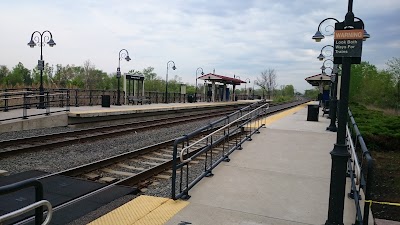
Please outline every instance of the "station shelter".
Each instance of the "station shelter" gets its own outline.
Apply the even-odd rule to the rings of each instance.
[[[322,97],[323,98],[318,100],[322,100],[324,102],[327,100],[329,100],[330,86],[331,80],[331,76],[324,74],[318,74],[316,75],[315,75],[305,78],[306,81],[313,86],[314,86],[318,87],[319,91],[319,93]]]
[[[144,87],[144,78],[143,74],[125,74],[124,79],[124,98],[126,103],[128,98],[131,98],[138,99],[145,98]]]
[[[230,101],[230,100],[234,101],[235,99],[235,90],[236,86],[246,82],[236,78],[226,77],[228,76],[219,75],[212,73],[208,73],[197,78],[197,79],[204,80],[205,84],[204,92],[205,100],[206,101],[214,102],[219,101]],[[230,93],[230,89],[226,86],[228,85],[232,85],[232,94]]]

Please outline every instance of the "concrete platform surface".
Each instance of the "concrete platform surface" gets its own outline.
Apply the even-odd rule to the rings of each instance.
[[[300,224],[325,224],[327,218],[329,194],[331,160],[330,153],[336,140],[336,133],[325,131],[330,121],[321,115],[318,122],[306,121],[307,115],[307,106],[303,104],[286,117],[276,117],[279,119],[266,120],[267,128],[261,129],[261,133],[253,136],[253,140],[245,143],[242,151],[235,151],[231,156],[231,161],[222,163],[212,172],[216,175],[211,178],[203,178],[189,193],[192,197],[188,200],[190,204],[168,221],[166,225],[176,225],[183,221],[189,222],[194,225],[206,225],[210,224],[229,225],[239,224],[244,225],[269,224],[285,225]],[[346,199],[344,224],[349,225],[354,223],[355,215],[354,202]]]

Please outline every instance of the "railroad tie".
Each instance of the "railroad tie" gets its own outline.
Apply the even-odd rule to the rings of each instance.
[[[166,154],[154,152],[155,153],[151,153],[159,156],[168,157],[172,157],[172,154]]]
[[[100,169],[104,172],[114,174],[125,176],[133,176],[137,174],[134,173],[121,171],[111,170],[113,169],[103,168],[105,169]]]
[[[152,162],[141,161],[137,159],[132,159],[129,161],[131,161],[143,164],[149,165],[156,166],[160,165],[160,163],[156,163]]]
[[[99,181],[107,183],[112,183],[118,180],[117,178],[109,177],[103,177],[99,179]]]
[[[142,158],[152,160],[161,161],[166,162],[171,161],[169,159],[165,159],[152,157],[148,156],[141,156]]]
[[[118,164],[117,165],[117,166],[122,167],[128,169],[142,171],[146,170],[145,169],[145,168],[130,166],[126,164],[120,163]]]
[[[100,178],[100,175],[93,173],[87,173],[89,174],[84,174],[84,175],[88,180],[92,180],[92,181],[96,180]]]

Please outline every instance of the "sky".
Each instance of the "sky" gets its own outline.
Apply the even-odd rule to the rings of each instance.
[[[333,36],[328,36],[318,44],[311,39],[317,30],[319,23],[324,19],[330,17],[343,21],[347,10],[347,0],[212,0],[132,0],[128,1],[112,0],[44,0],[40,1],[22,0],[7,1],[1,0],[0,5],[0,65],[6,65],[10,70],[20,61],[29,69],[35,68],[40,55],[40,48],[29,48],[28,43],[33,32],[50,30],[57,45],[51,48],[47,45],[43,47],[43,56],[46,63],[79,66],[88,60],[98,68],[110,74],[116,71],[120,49],[127,49],[132,60],[128,62],[121,60],[121,72],[125,73],[132,69],[139,70],[150,66],[155,68],[156,74],[165,80],[168,61],[173,60],[178,70],[169,70],[169,77],[180,76],[183,83],[195,84],[196,70],[200,66],[206,74],[212,72],[231,77],[238,76],[243,80],[250,79],[250,86],[265,69],[276,69],[278,87],[291,84],[299,92],[313,88],[303,79],[321,72],[322,63],[316,59],[324,45],[333,45]],[[400,57],[400,0],[354,0],[353,13],[364,21],[365,28],[372,37],[363,43],[362,60],[367,61],[381,69],[385,69],[385,63],[393,57]]]

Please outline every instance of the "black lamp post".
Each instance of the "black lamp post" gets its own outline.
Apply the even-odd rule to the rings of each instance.
[[[326,68],[330,68],[331,70],[331,88],[329,110],[329,118],[331,119],[330,124],[330,125],[325,129],[334,132],[338,131],[337,130],[336,124],[337,102],[337,96],[336,98],[337,93],[336,88],[337,90],[337,81],[338,65],[333,63],[335,62],[330,59],[327,59],[323,62],[324,72]],[[333,64],[333,68],[329,67],[325,67],[325,63],[329,61]]]
[[[245,78],[247,79],[244,81],[246,81],[245,86],[245,91],[246,99],[248,99],[247,89],[246,88],[247,82],[250,83],[250,79],[249,78]]]
[[[177,69],[175,65],[174,61],[170,60],[172,61],[168,61],[167,64],[167,68],[166,79],[166,83],[165,98],[165,103],[168,103],[168,74],[169,64],[172,63],[172,69],[175,70]]]
[[[350,156],[347,146],[346,139],[347,114],[348,108],[349,89],[351,66],[352,63],[359,63],[361,60],[361,46],[356,47],[360,49],[359,56],[355,56],[343,53],[335,50],[334,55],[334,62],[337,64],[342,64],[342,74],[339,107],[338,120],[337,139],[333,149],[330,153],[332,158],[331,173],[329,199],[328,218],[324,225],[342,225],[343,223],[344,204],[347,166],[347,162]],[[335,33],[339,30],[348,32],[354,29],[364,29],[364,25],[361,19],[354,17],[352,10],[353,6],[353,0],[348,0],[348,11],[343,22],[339,22],[336,18],[326,18],[320,22],[317,33],[312,37],[316,42],[320,42],[325,37],[320,31],[321,24],[328,20],[335,20]],[[363,37],[365,39],[371,36],[364,30]],[[340,44],[335,41],[335,46]],[[362,44],[362,42],[360,43],[356,41],[357,44]]]
[[[195,95],[194,99],[196,99],[193,101],[197,102],[197,87],[198,89],[197,84],[198,75],[197,75],[199,71],[201,71],[201,75],[204,75],[203,69],[200,67],[196,69],[196,84],[195,91]]]
[[[117,82],[118,80],[117,89],[117,100],[116,104],[117,106],[121,106],[120,99],[120,80],[121,76],[120,65],[121,58],[122,60],[123,58],[127,61],[130,61],[131,59],[127,50],[125,49],[121,49],[119,53],[119,58],[117,72]]]
[[[44,62],[43,58],[42,49],[45,44],[46,41],[48,41],[47,44],[51,47],[55,46],[56,44],[52,38],[52,33],[47,30],[41,33],[38,31],[34,31],[31,36],[31,41],[27,44],[32,48],[36,46],[36,44],[39,44],[40,48],[40,60],[38,60],[38,68],[40,71],[40,85],[39,89],[40,93],[38,109],[45,109],[44,98],[43,75],[44,66]],[[37,34],[36,36],[34,35]]]

